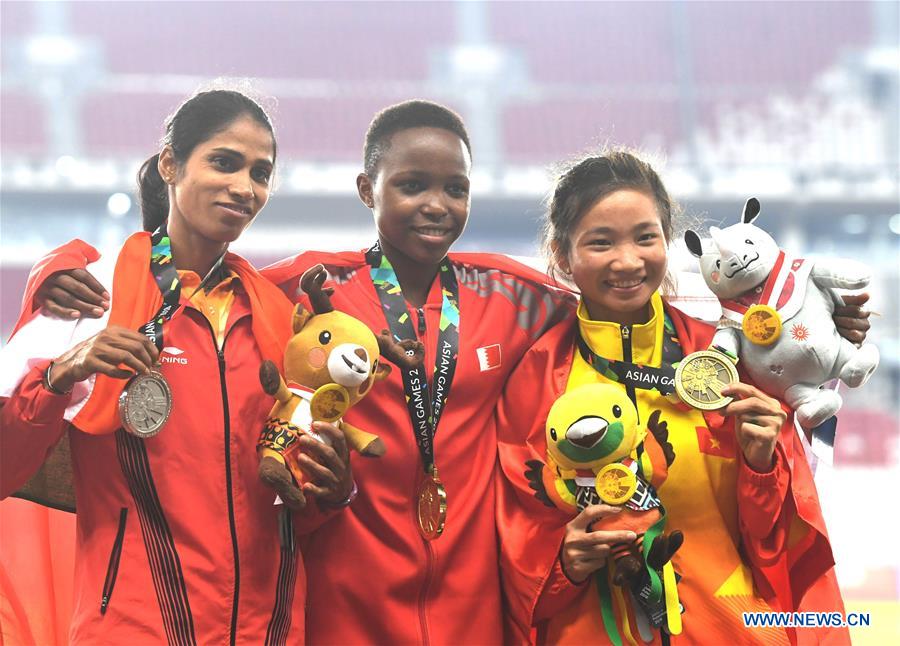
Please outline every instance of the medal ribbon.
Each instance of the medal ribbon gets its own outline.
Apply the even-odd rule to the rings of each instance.
[[[611,591],[607,580],[608,574],[608,566],[605,566],[595,573],[595,577],[596,585],[600,599],[601,613],[602,620],[606,634],[613,646],[622,646],[622,641],[617,627]]]
[[[771,302],[775,289],[776,283],[781,282],[783,286],[787,274],[781,277],[781,270],[784,265],[785,255],[785,251],[779,251],[775,264],[764,286],[759,302],[763,302],[769,305],[776,305]],[[778,294],[774,294],[777,302]],[[788,263],[788,268],[790,267],[790,263]]]
[[[663,395],[671,394],[674,390],[675,368],[683,357],[683,352],[674,335],[674,329],[667,314],[663,335],[663,354],[661,366],[657,368],[633,363],[629,361],[618,361],[605,358],[593,352],[579,330],[576,341],[579,352],[586,363],[603,376],[612,381],[623,383],[626,387],[650,390],[657,390]]]
[[[163,348],[163,324],[174,316],[180,309],[181,285],[172,255],[170,238],[167,233],[165,222],[151,235],[150,271],[162,295],[163,301],[159,310],[149,321],[140,327],[139,331],[149,338],[161,352]]]
[[[795,273],[800,271],[805,260],[790,256],[783,251],[779,251],[775,263],[759,293],[753,290],[735,299],[720,299],[724,316],[729,319],[740,322],[743,316],[752,305],[765,304],[777,311],[784,307],[790,300],[793,290],[797,288]]]
[[[455,273],[446,256],[440,265],[439,273],[442,291],[442,305],[433,381],[433,395],[429,398],[429,387],[425,368],[421,367],[402,371],[402,375],[408,411],[414,434],[422,458],[424,471],[430,474],[435,465],[434,440],[438,425],[448,398],[458,358],[460,312],[459,307],[459,291]],[[371,269],[371,276],[392,336],[397,340],[417,338],[406,303],[393,268],[377,242],[366,254],[366,259]]]

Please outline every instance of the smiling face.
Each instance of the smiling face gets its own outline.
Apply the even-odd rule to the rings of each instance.
[[[456,134],[440,128],[418,127],[395,132],[390,139],[390,145],[381,158],[374,178],[362,173],[357,180],[360,198],[373,212],[380,242],[389,259],[395,264],[398,260],[430,268],[434,267],[443,259],[451,245],[463,232],[470,208],[469,187],[471,157],[463,141]]]
[[[565,257],[557,257],[558,264],[573,280],[581,292],[583,300],[592,319],[628,324],[646,322],[649,315],[648,304],[652,295],[660,286],[666,274],[667,248],[659,215],[654,200],[643,192],[628,189],[616,191],[600,199],[588,209],[573,228],[569,238],[570,248]]]
[[[169,232],[174,230],[187,235],[192,244],[208,246],[224,246],[233,241],[247,228],[268,200],[274,161],[274,149],[272,133],[248,115],[234,121],[224,129],[195,147],[183,165],[178,165],[168,147],[160,154],[159,171],[170,186]]]

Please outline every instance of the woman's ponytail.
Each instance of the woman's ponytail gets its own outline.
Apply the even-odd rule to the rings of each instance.
[[[145,231],[152,232],[159,228],[168,216],[169,207],[168,194],[168,187],[159,173],[158,166],[160,154],[157,153],[145,161],[140,168],[137,177],[142,216],[143,227]]]

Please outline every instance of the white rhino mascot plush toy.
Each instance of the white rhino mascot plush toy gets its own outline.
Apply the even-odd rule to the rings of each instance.
[[[835,390],[819,388],[824,383],[837,377],[849,387],[858,387],[866,382],[879,364],[878,349],[869,343],[858,348],[837,333],[832,316],[837,296],[829,288],[859,289],[869,284],[870,276],[866,267],[852,260],[832,260],[817,263],[794,257],[781,250],[769,234],[752,224],[759,214],[760,206],[757,198],[750,198],[745,205],[741,222],[722,229],[710,227],[712,242],[704,252],[699,235],[690,229],[683,236],[691,253],[699,258],[701,273],[711,291],[719,298],[723,312],[712,344],[738,356],[745,370],[760,388],[785,402],[796,412],[797,420],[804,429],[812,429],[834,415],[841,406],[841,398]]]

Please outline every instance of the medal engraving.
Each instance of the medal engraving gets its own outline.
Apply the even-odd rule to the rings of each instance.
[[[349,407],[350,397],[347,389],[338,384],[332,383],[318,388],[314,393],[310,401],[310,409],[313,420],[331,423],[339,419]]]
[[[690,354],[681,361],[676,371],[675,382],[676,391],[682,401],[695,408],[703,410],[714,410],[725,407],[732,401],[732,397],[726,397],[721,394],[721,389],[728,384],[738,381],[737,369],[727,356],[719,352],[711,350],[705,350]]]
[[[119,411],[120,419],[125,430],[141,438],[149,438],[160,432],[168,420],[172,407],[172,394],[168,383],[161,373],[155,370],[133,377],[126,386],[119,398]]]
[[[757,304],[749,307],[742,320],[742,330],[745,336],[754,344],[766,346],[770,345],[779,339],[782,327],[780,316],[775,309],[767,305]]]
[[[419,488],[417,506],[417,519],[420,532],[426,540],[433,540],[440,536],[444,530],[446,520],[447,504],[447,495],[435,469],[424,481]]]
[[[613,463],[605,466],[596,475],[596,489],[601,501],[611,505],[622,505],[632,497],[637,488],[637,479],[634,473],[625,465],[618,463]]]

